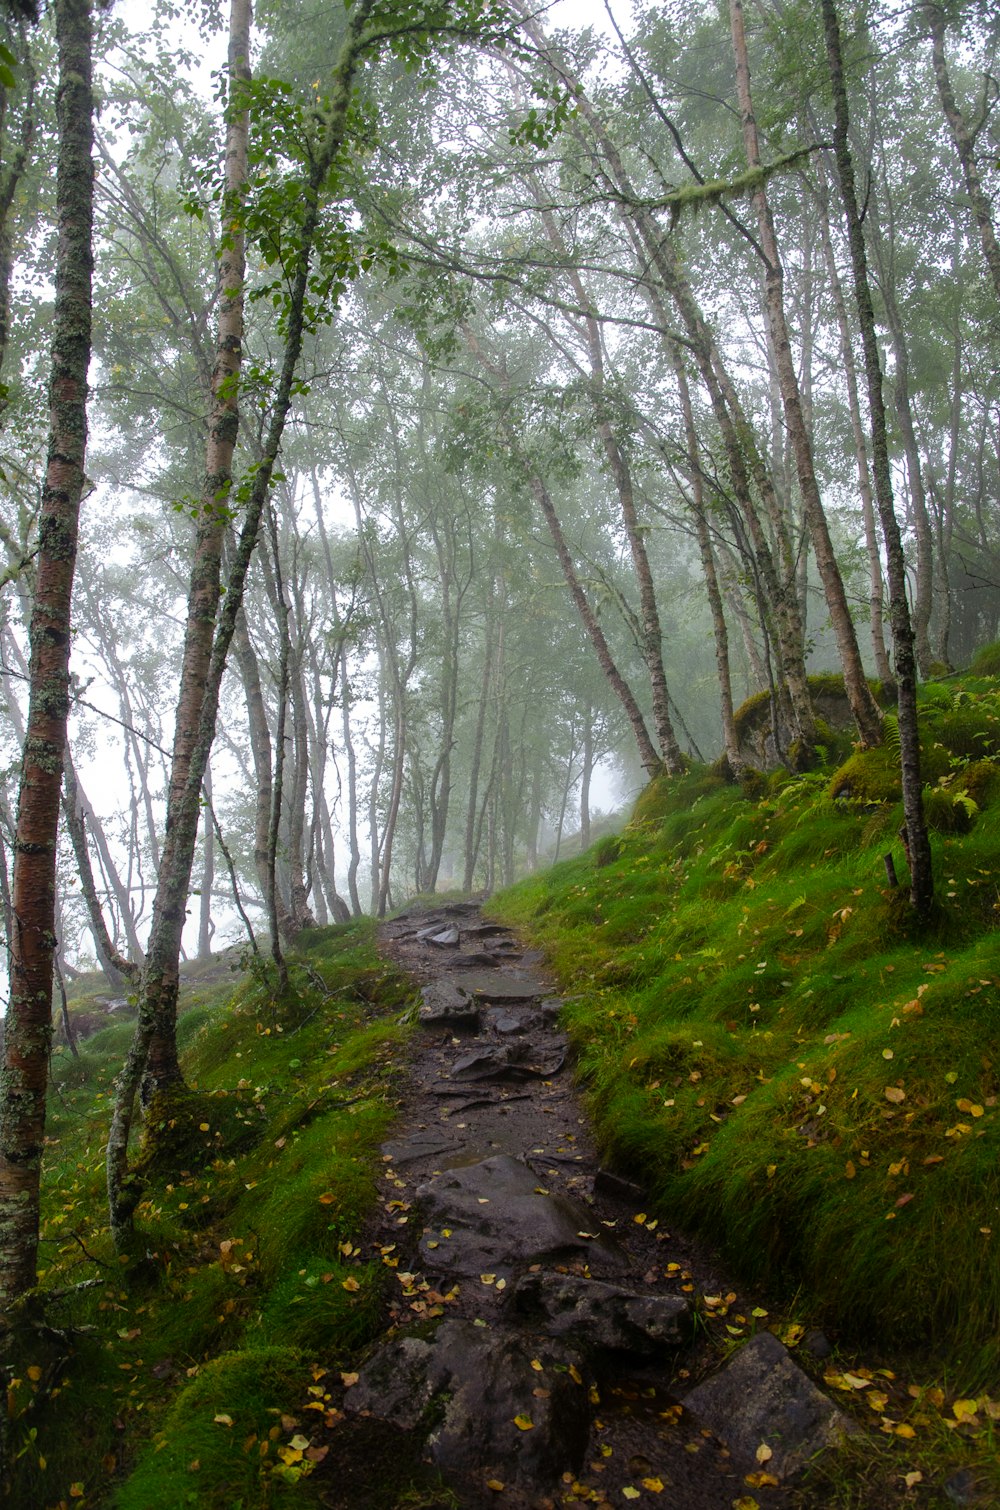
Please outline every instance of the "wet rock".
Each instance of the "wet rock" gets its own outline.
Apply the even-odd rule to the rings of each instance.
[[[514,1331],[501,1333],[463,1321],[445,1321],[430,1338],[397,1337],[379,1349],[360,1371],[358,1382],[346,1393],[345,1408],[351,1415],[368,1414],[424,1436],[429,1456],[445,1474],[466,1476],[481,1486],[488,1477],[535,1490],[550,1484],[564,1472],[579,1469],[587,1441],[588,1405],[582,1358],[570,1347]],[[568,1372],[572,1366],[584,1382],[578,1384]]]
[[[825,1335],[820,1329],[814,1328],[806,1332],[800,1344],[801,1348],[817,1360],[823,1360],[829,1358],[833,1352],[833,1346]]]
[[[460,938],[459,930],[455,927],[451,927],[427,936],[426,942],[436,947],[445,948],[459,947]]]
[[[418,1187],[417,1198],[428,1225],[419,1243],[421,1263],[434,1271],[475,1276],[487,1271],[508,1278],[514,1268],[557,1256],[586,1259],[614,1269],[620,1262],[620,1252],[603,1236],[591,1238],[593,1218],[585,1206],[567,1197],[541,1193],[536,1175],[518,1160],[501,1153],[462,1169],[450,1170]]]
[[[434,1159],[454,1153],[457,1147],[452,1139],[442,1136],[439,1132],[428,1130],[415,1132],[407,1137],[390,1141],[382,1145],[381,1152],[396,1166],[426,1159]]]
[[[468,927],[465,931],[471,936],[482,938],[498,938],[504,936],[509,937],[509,931],[504,925],[485,922],[481,922]]]
[[[568,1274],[540,1273],[523,1275],[518,1281],[510,1302],[514,1311],[550,1336],[569,1337],[588,1347],[645,1354],[657,1351],[662,1345],[677,1345],[682,1339],[683,1325],[690,1312],[687,1302],[679,1297],[642,1294],[612,1284]]]
[[[537,1054],[533,1045],[519,1043],[517,1044],[489,1045],[456,1058],[451,1069],[451,1078],[461,1080],[501,1080],[552,1079],[564,1067],[565,1055],[561,1053],[546,1056]]]
[[[835,1445],[856,1428],[834,1403],[812,1383],[773,1334],[763,1331],[739,1350],[728,1363],[684,1398],[683,1405],[726,1443],[737,1466],[752,1470],[758,1466],[757,1450],[763,1443],[772,1450],[765,1467],[782,1480],[795,1474],[821,1449]]]
[[[419,1010],[419,1019],[424,1025],[471,1029],[478,1027],[480,1014],[479,1005],[469,995],[450,980],[445,978],[428,984],[421,989],[422,1004]]]
[[[503,1036],[520,1035],[536,1032],[543,1028],[543,1021],[539,1013],[525,1010],[517,1011],[506,1008],[490,1009],[486,1014],[485,1021],[490,1030]]]
[[[455,970],[472,970],[482,968],[493,968],[497,962],[495,956],[481,952],[463,953],[454,957],[453,964]]]
[[[457,988],[490,1004],[497,1005],[534,1001],[544,993],[544,986],[540,978],[530,973],[516,971],[484,970],[455,972],[452,979]]]

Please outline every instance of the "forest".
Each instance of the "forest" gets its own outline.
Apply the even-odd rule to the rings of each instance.
[[[9,1386],[2,1469],[26,1505],[182,1503],[143,1468],[121,1489],[148,1417],[120,1453],[108,1410],[81,1433],[98,1475],[37,1445],[52,1425],[74,1325],[100,1334],[171,1244],[197,1267],[197,1224],[167,1206],[198,1166],[218,1170],[210,1221],[231,1220],[252,1126],[284,1140],[283,1101],[376,1082],[379,1094],[329,1136],[346,1172],[316,1171],[345,1266],[370,1199],[365,1163],[387,1130],[413,1018],[405,965],[378,951],[401,908],[472,897],[547,953],[598,1146],[754,1281],[808,1294],[845,1345],[885,1324],[902,1346],[928,1337],[961,1388],[948,1428],[976,1459],[994,1426],[1000,1281],[985,1244],[997,1206],[993,1041],[1000,693],[1000,20],[989,0],[664,0],[347,0],[4,1],[0,14],[0,889],[6,964],[0,1099],[0,1365]],[[815,1117],[851,1074],[880,1098],[887,1167],[906,1185],[917,1127],[946,1112],[904,1077],[882,1088],[892,1047],[863,1069],[848,996],[870,972],[969,1123],[944,1133],[960,1166],[947,1199],[977,1212],[966,1262],[945,1253],[958,1204],[915,1215],[894,1183],[912,1252],[887,1254],[881,1194],[852,1234],[828,1153],[857,1193],[872,1160],[842,1125],[831,1148]],[[810,1173],[755,1187],[738,1140],[775,1171],[780,1065],[793,1067]],[[301,1244],[289,1234],[256,1319],[261,1347],[309,1347],[283,1290]],[[348,1374],[378,1312],[377,1277],[331,1324]],[[807,1504],[920,1503],[921,1474],[864,1498],[866,1469]],[[303,1450],[238,1503],[280,1505],[303,1487]],[[336,1056],[307,1084],[305,1044],[339,1003]],[[211,1287],[191,1368],[222,1354]],[[782,992],[804,1001],[797,1033],[780,1021]],[[122,1265],[121,1296],[92,1273]]]

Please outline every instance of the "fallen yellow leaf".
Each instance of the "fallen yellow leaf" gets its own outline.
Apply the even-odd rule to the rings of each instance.
[[[905,1100],[906,1093],[902,1088],[895,1086],[887,1086],[884,1091],[884,1095],[887,1100],[894,1104],[899,1104]]]
[[[642,1480],[643,1487],[654,1493],[662,1493],[664,1486],[662,1480],[656,1477],[647,1477]]]
[[[215,1424],[221,1424],[232,1427],[233,1423],[233,1418],[229,1415],[225,1413],[220,1413],[215,1415],[213,1419]]]
[[[757,1448],[755,1454],[756,1461],[760,1464],[764,1464],[771,1459],[773,1455],[773,1451],[767,1443],[762,1442]]]
[[[516,1426],[522,1431],[528,1431],[534,1429],[534,1423],[527,1415],[521,1414],[517,1414],[513,1419]]]

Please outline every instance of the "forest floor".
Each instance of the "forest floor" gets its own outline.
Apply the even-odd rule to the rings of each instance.
[[[411,1041],[406,1082],[398,1091],[399,1113],[382,1151],[384,1186],[377,1221],[364,1239],[399,1257],[400,1296],[389,1317],[395,1329],[416,1325],[418,1338],[433,1336],[425,1322],[440,1316],[436,1346],[420,1341],[417,1368],[396,1336],[344,1381],[346,1418],[331,1435],[321,1477],[338,1507],[371,1490],[371,1456],[391,1455],[399,1430],[432,1420],[427,1447],[464,1510],[493,1506],[669,1504],[675,1510],[892,1503],[892,1490],[882,1483],[875,1498],[835,1495],[830,1478],[789,1489],[770,1468],[794,1465],[796,1425],[800,1460],[816,1449],[809,1433],[845,1419],[828,1394],[821,1397],[785,1348],[776,1345],[784,1378],[775,1395],[773,1357],[754,1384],[736,1381],[742,1399],[722,1437],[683,1402],[701,1380],[725,1373],[725,1358],[756,1333],[784,1336],[808,1371],[821,1376],[831,1349],[821,1332],[808,1333],[728,1278],[714,1254],[647,1214],[641,1188],[604,1168],[572,1082],[567,1040],[557,1024],[560,1006],[538,951],[523,947],[510,930],[484,921],[475,903],[415,906],[381,927],[380,949],[423,986],[422,1031]]]

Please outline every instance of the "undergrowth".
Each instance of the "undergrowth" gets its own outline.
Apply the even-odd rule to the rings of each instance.
[[[11,1502],[36,1508],[105,1505],[127,1510],[191,1504],[205,1509],[314,1504],[325,1453],[316,1431],[335,1422],[339,1373],[381,1329],[384,1265],[361,1234],[376,1199],[377,1146],[395,1113],[393,1068],[404,1041],[408,986],[376,955],[370,923],[310,930],[292,963],[292,992],[278,1007],[262,969],[195,987],[195,1001],[180,1019],[178,1035],[194,1118],[181,1144],[183,1165],[157,1173],[164,1159],[148,1161],[146,1195],[135,1216],[142,1243],[127,1260],[113,1253],[106,1221],[102,1174],[111,1088],[133,1028],[121,1019],[80,1043],[78,1059],[56,1048],[44,1173],[41,1293],[42,1324],[25,1332],[8,1400]]]
[[[702,768],[651,783],[620,838],[514,886],[495,901],[495,911],[543,944],[560,978],[580,1076],[604,1151],[650,1190],[657,1211],[712,1240],[748,1282],[801,1297],[842,1344],[914,1349],[967,1392],[996,1385],[1000,1368],[1000,1045],[1000,971],[998,965],[1000,810],[1000,694],[995,679],[978,675],[925,689],[920,716],[938,900],[929,925],[916,927],[908,904],[898,782],[883,750],[855,753],[840,768],[759,777],[757,798]],[[883,861],[892,852],[901,885],[890,887]]]

